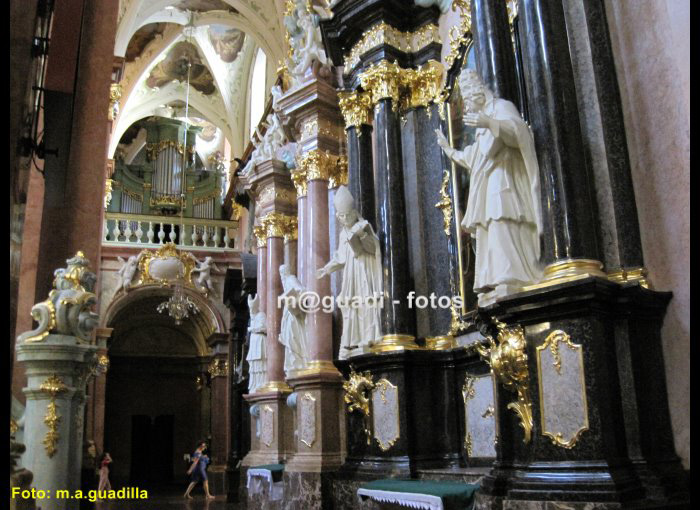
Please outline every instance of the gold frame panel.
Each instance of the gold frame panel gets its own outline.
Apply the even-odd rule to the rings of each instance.
[[[400,437],[400,420],[398,402],[399,404],[399,395],[398,386],[393,385],[391,382],[384,378],[381,378],[375,385],[371,393],[371,400],[373,403],[375,392],[380,391],[380,397],[383,402],[387,402],[386,397],[386,391],[389,389],[396,390],[396,411],[395,415],[396,423],[396,436],[384,443],[376,436],[376,427],[373,422],[373,435],[382,451],[387,451],[393,446]],[[378,416],[374,405],[372,405],[374,412],[374,420]]]
[[[570,335],[561,330],[553,330],[546,338],[542,345],[536,347],[538,385],[540,413],[541,421],[542,435],[549,437],[554,445],[567,449],[572,449],[577,443],[583,432],[589,430],[589,426],[588,411],[583,358],[583,348],[581,344],[574,344],[571,340]],[[559,343],[563,343],[572,350],[577,351],[580,371],[580,384],[584,415],[584,423],[569,440],[564,440],[562,432],[554,432],[546,430],[542,378],[542,352],[549,348],[553,357],[553,365],[558,375],[561,375],[561,358],[559,351]]]

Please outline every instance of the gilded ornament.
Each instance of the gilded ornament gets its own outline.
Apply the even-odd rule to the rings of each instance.
[[[636,267],[632,268],[622,268],[614,271],[608,272],[607,276],[609,280],[619,284],[622,284],[638,282],[640,286],[650,289],[651,287],[647,277],[648,273],[647,269],[643,267]]]
[[[491,347],[487,348],[480,344],[476,344],[476,349],[489,365],[499,381],[508,391],[517,393],[517,402],[512,402],[508,404],[507,408],[512,410],[519,416],[520,424],[524,431],[524,443],[530,443],[533,424],[532,407],[529,391],[528,373],[525,335],[522,327],[518,326],[509,327],[502,323],[496,322],[498,330],[497,343],[489,335],[488,340]]]
[[[587,400],[586,396],[582,345],[572,343],[570,335],[561,330],[555,330],[548,335],[542,345],[536,347],[537,357],[538,387],[539,385],[541,426],[543,435],[549,437],[554,445],[567,449],[572,449],[577,443],[583,432],[589,430]],[[562,432],[547,431],[545,412],[545,397],[543,389],[542,356],[543,352],[549,349],[552,355],[552,364],[558,376],[562,376],[562,359],[560,349],[560,343],[578,354],[578,373],[580,377],[581,398],[583,418],[583,423],[569,439],[564,439]]]
[[[403,96],[402,107],[404,110],[413,108],[426,107],[431,103],[440,101],[442,94],[442,85],[444,72],[444,68],[442,64],[434,60],[430,60],[417,69],[407,69],[402,71],[402,86],[404,90]]]
[[[457,347],[457,343],[454,336],[448,335],[441,335],[443,336],[430,337],[426,337],[426,343],[425,347],[430,350],[446,350],[451,349]]]
[[[54,374],[44,381],[40,386],[40,391],[50,394],[50,400],[47,406],[47,412],[43,420],[47,427],[47,432],[43,442],[47,455],[50,459],[54,456],[57,450],[56,446],[60,438],[58,431],[58,426],[61,420],[61,416],[57,413],[57,409],[55,401],[57,395],[64,392],[69,391],[63,380]]]
[[[108,112],[108,120],[112,121],[115,120],[119,113],[120,105],[119,101],[122,95],[122,88],[121,84],[117,83],[112,83],[110,86],[110,104]]]
[[[376,47],[385,44],[393,47],[405,53],[415,53],[423,49],[432,43],[442,44],[438,26],[432,23],[422,26],[415,32],[403,32],[383,22],[373,26],[363,34],[362,38],[353,46],[351,50],[344,58],[345,73],[347,73],[354,69],[361,61],[361,56]]]
[[[306,392],[299,402],[300,410],[300,422],[299,431],[300,441],[311,449],[316,437],[316,400],[309,392]]]
[[[242,214],[244,207],[240,204],[237,203],[232,200],[232,209],[231,220],[235,221],[239,221],[242,215]]]
[[[382,59],[379,63],[373,64],[360,74],[360,81],[364,90],[370,91],[373,105],[377,105],[380,100],[385,99],[391,99],[393,102],[392,107],[395,111],[399,107],[402,69],[397,63],[393,63]]]
[[[335,166],[332,169],[329,178],[328,188],[333,189],[338,187],[342,185],[347,185],[348,181],[348,160],[346,155],[341,155],[337,157]]]
[[[462,392],[465,414],[465,427],[466,431],[465,442],[465,446],[468,456],[472,457],[472,437],[469,430],[468,409],[468,402],[475,397],[475,387],[474,389],[475,378],[471,376],[466,376],[464,384],[462,388]]]
[[[470,42],[472,38],[471,31],[471,4],[470,0],[453,0],[452,5],[452,10],[456,12],[458,8],[460,18],[459,23],[452,27],[449,32],[450,44],[450,52],[445,58],[446,67],[450,69],[454,63],[458,55],[461,46]]]
[[[182,266],[182,270],[180,276],[182,280],[187,286],[194,287],[192,280],[192,272],[196,266],[196,260],[190,252],[179,252],[174,243],[165,243],[162,247],[155,251],[143,250],[139,255],[140,284],[150,284],[154,283],[162,285],[170,285],[170,280],[153,276],[150,269],[151,263],[155,260],[162,259],[175,258],[179,260]]]
[[[291,178],[295,186],[298,197],[306,196],[307,192],[307,179],[306,170],[299,167],[291,171]]]
[[[439,194],[441,199],[436,203],[435,207],[441,211],[443,215],[443,228],[446,236],[450,238],[450,230],[453,211],[452,206],[452,201],[449,192],[450,172],[446,170],[443,173],[443,179]]]
[[[364,124],[371,125],[372,105],[372,99],[369,93],[358,91],[339,91],[338,94],[340,109],[345,121],[346,128],[355,127],[359,127]]]
[[[382,451],[386,451],[390,449],[400,437],[400,429],[398,400],[398,387],[394,385],[386,379],[380,379],[375,385],[372,391],[372,405],[374,413],[374,421],[373,425],[374,433],[374,437],[377,441],[379,446]]]
[[[603,264],[599,261],[591,259],[564,259],[553,263],[545,267],[543,280],[534,284],[523,287],[523,291],[538,289],[562,283],[593,277],[598,277],[607,278],[606,274],[603,270]]]
[[[367,371],[358,375],[351,366],[351,371],[349,379],[343,383],[344,395],[344,400],[348,406],[348,412],[360,411],[363,416],[364,430],[367,440],[367,445],[371,445],[370,416],[370,392],[374,389],[375,385],[373,382],[371,373]]]
[[[199,205],[207,203],[211,201],[215,201],[219,196],[219,192],[217,190],[206,195],[198,197],[193,197],[193,205]]]
[[[450,329],[448,335],[452,336],[456,336],[462,331],[466,329],[470,325],[462,319],[456,305],[455,306],[454,299],[450,308],[451,316],[451,320]]]
[[[168,148],[174,148],[180,155],[184,155],[186,150],[189,157],[193,157],[195,153],[195,149],[193,145],[188,145],[186,146],[180,142],[169,140],[163,140],[159,142],[146,144],[146,153],[148,161],[152,161],[156,160],[159,153]]]
[[[106,209],[109,207],[112,197],[113,184],[114,182],[113,180],[108,178],[105,182],[104,208]]]
[[[256,238],[258,248],[265,248],[267,245],[267,240],[265,227],[263,225],[253,226],[253,233]]]
[[[221,377],[227,377],[229,373],[229,365],[227,360],[219,358],[214,358],[210,363],[207,370],[212,378]]]
[[[289,231],[292,219],[296,220],[296,217],[277,212],[271,212],[260,219],[261,224],[265,229],[266,238],[275,237],[284,238],[285,234]]]
[[[326,151],[322,151],[317,148],[306,153],[299,162],[299,168],[306,176],[307,183],[313,180],[329,180],[337,164],[337,156],[332,155]]]
[[[150,206],[155,208],[158,207],[170,207],[185,208],[185,199],[178,195],[160,195],[158,196],[152,196],[150,199]]]

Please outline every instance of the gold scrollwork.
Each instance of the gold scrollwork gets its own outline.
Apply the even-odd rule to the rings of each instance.
[[[585,389],[584,369],[582,351],[582,345],[572,343],[570,335],[561,330],[555,330],[548,335],[542,345],[536,347],[537,358],[538,383],[540,398],[540,411],[542,426],[542,435],[549,437],[553,444],[568,449],[572,449],[577,443],[582,433],[589,430],[587,401]],[[554,432],[546,430],[544,396],[542,381],[542,370],[541,353],[548,348],[552,354],[552,365],[559,376],[561,376],[562,360],[560,350],[560,343],[562,343],[570,349],[579,353],[578,354],[581,394],[583,409],[583,423],[569,440],[565,440],[562,432]]]
[[[393,100],[392,107],[395,111],[399,107],[402,68],[397,63],[393,63],[386,60],[383,60],[370,66],[360,74],[360,81],[363,89],[371,92],[372,103],[376,105],[381,99],[389,99]]]
[[[472,447],[473,449],[472,437],[469,430],[468,415],[468,402],[475,397],[475,390],[474,385],[476,378],[468,375],[462,388],[462,393],[465,412],[465,427],[466,431],[465,438],[465,448],[469,457],[472,457]]]
[[[112,179],[108,178],[105,182],[104,210],[105,209],[109,207],[112,197],[113,185],[114,181]]]
[[[436,203],[435,207],[441,211],[443,215],[443,225],[445,234],[448,238],[450,235],[451,220],[453,212],[452,205],[452,201],[449,192],[450,173],[448,170],[444,170],[442,183],[439,194],[440,194],[440,200]]]
[[[315,149],[306,153],[299,162],[299,169],[305,174],[307,183],[313,180],[329,180],[333,174],[337,165],[338,156],[331,155],[328,151],[323,151]]]
[[[333,189],[342,185],[347,185],[348,181],[348,161],[347,156],[341,155],[337,158],[335,166],[331,169],[331,173],[329,179],[328,188]]]
[[[609,280],[619,284],[622,284],[635,282],[639,282],[639,285],[647,289],[651,288],[648,278],[648,272],[646,268],[642,267],[635,267],[633,268],[622,268],[614,271],[608,272],[607,276]]]
[[[242,205],[237,203],[232,200],[232,209],[231,220],[235,221],[239,221],[242,215],[244,208]]]
[[[406,53],[415,53],[433,43],[441,44],[441,40],[438,26],[432,23],[423,26],[415,32],[403,32],[383,22],[373,26],[363,34],[362,38],[353,46],[351,50],[344,58],[345,72],[349,72],[359,64],[361,56],[370,50],[383,44],[386,44]]]
[[[214,358],[210,363],[207,369],[208,372],[212,378],[221,377],[227,377],[229,373],[229,365],[227,360],[219,358]]]
[[[194,155],[195,149],[193,145],[188,145],[186,146],[180,142],[169,140],[164,140],[154,143],[150,143],[146,145],[147,160],[151,161],[155,160],[160,152],[161,152],[167,148],[173,148],[181,155],[185,155],[185,149],[190,157]]]
[[[449,32],[450,44],[450,52],[445,58],[446,67],[450,69],[458,56],[460,47],[471,39],[471,4],[470,0],[453,0],[452,5],[452,11],[459,9],[459,14],[460,18],[459,23],[452,27]]]
[[[379,409],[373,404],[375,421],[374,430],[374,437],[382,451],[388,451],[396,442],[400,436],[400,428],[398,402],[398,387],[394,385],[388,380],[383,378],[376,383],[372,391],[372,395],[378,392],[382,404]],[[395,395],[393,402],[388,401],[386,395],[389,390]],[[382,437],[388,432],[395,432],[392,438]],[[388,419],[391,419],[390,427],[387,431],[385,426],[389,423]],[[387,420],[381,420],[381,415],[386,416]],[[379,425],[377,427],[377,419],[380,418]],[[387,407],[393,404],[393,408]]]
[[[150,206],[155,208],[160,207],[174,207],[185,208],[185,200],[181,196],[175,195],[159,195],[157,196],[152,196],[150,199]]]
[[[359,411],[363,416],[364,430],[367,440],[367,444],[371,445],[370,400],[370,392],[374,389],[375,385],[372,379],[372,375],[369,371],[359,374],[352,369],[348,381],[343,382],[343,388],[345,392],[344,399],[345,403],[348,404],[348,412]]]
[[[119,112],[119,101],[122,96],[122,88],[121,84],[117,83],[112,83],[110,86],[110,92],[109,96],[110,100],[110,104],[108,112],[108,120],[113,121],[117,116]]]
[[[442,84],[444,72],[444,68],[442,64],[434,60],[430,60],[423,65],[416,69],[405,69],[402,73],[402,85],[403,89],[402,102],[402,110],[413,108],[428,106],[431,102],[439,102],[442,94]],[[430,115],[430,109],[427,114]]]
[[[532,405],[529,390],[528,372],[525,335],[521,325],[510,326],[497,322],[498,331],[497,344],[492,337],[487,337],[491,347],[487,348],[479,344],[475,345],[477,350],[490,366],[500,383],[509,391],[517,393],[517,402],[512,402],[508,404],[507,408],[512,410],[519,416],[520,424],[524,431],[524,443],[530,443],[533,424]]]
[[[43,442],[48,457],[52,458],[57,451],[57,444],[60,438],[58,431],[58,426],[62,418],[58,413],[55,401],[57,395],[68,390],[68,388],[63,381],[57,375],[53,374],[44,381],[40,386],[41,391],[50,395],[50,401],[47,407],[47,412],[43,420],[47,427],[47,432]]]

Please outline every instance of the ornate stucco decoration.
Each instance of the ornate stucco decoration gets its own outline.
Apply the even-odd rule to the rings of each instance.
[[[438,26],[431,23],[423,26],[415,32],[402,32],[384,22],[382,22],[373,26],[363,34],[362,38],[354,45],[349,53],[344,57],[345,73],[352,71],[360,62],[360,57],[375,47],[386,44],[406,53],[415,53],[423,49],[432,43],[442,44]]]
[[[550,332],[542,345],[536,347],[539,397],[542,434],[550,438],[554,445],[571,450],[577,443],[582,433],[589,429],[582,345],[573,343],[569,335],[560,329]]]
[[[255,236],[257,248],[266,248],[267,244],[266,228],[262,225],[258,225],[253,227],[253,235]]]
[[[93,292],[97,276],[89,270],[89,262],[82,252],[78,251],[75,256],[67,260],[67,268],[57,269],[54,273],[53,289],[49,294],[48,299],[33,306],[30,314],[39,324],[36,329],[23,333],[17,337],[17,343],[43,341],[50,333],[73,336],[80,342],[89,343],[92,331],[98,324],[98,315],[90,310],[97,301],[96,296]]]
[[[270,447],[273,441],[274,437],[274,410],[268,405],[264,405],[261,411],[261,434],[260,438],[262,443],[269,447]]]
[[[348,161],[347,156],[342,154],[337,157],[335,166],[332,168],[331,173],[329,179],[328,188],[333,189],[338,187],[342,185],[348,185]]]
[[[372,376],[370,372],[366,372],[358,374],[352,368],[349,379],[343,383],[343,388],[345,392],[344,400],[348,406],[348,412],[359,411],[363,416],[364,430],[367,440],[367,445],[371,444],[370,415],[370,400],[369,395],[375,386],[372,380]]]
[[[46,393],[50,396],[50,400],[47,406],[47,412],[44,418],[44,422],[47,428],[46,436],[42,442],[45,447],[46,453],[49,458],[53,457],[57,451],[57,445],[60,438],[58,431],[58,426],[62,418],[58,413],[55,400],[58,394],[69,391],[63,380],[54,374],[46,379],[40,386],[40,391]]]
[[[400,437],[399,408],[399,404],[398,387],[394,385],[386,379],[380,379],[376,384],[372,392],[372,405],[374,413],[373,420],[374,436],[383,452],[391,448]]]
[[[155,251],[147,250],[143,250],[139,255],[140,284],[152,284],[169,285],[176,281],[184,282],[184,284],[191,287],[195,287],[192,281],[192,272],[196,266],[197,261],[191,253],[178,251],[176,247],[173,243],[167,243]]]
[[[115,120],[119,113],[120,109],[120,105],[119,101],[122,95],[122,88],[121,84],[117,83],[112,83],[110,86],[110,104],[108,114],[108,120],[112,121]]]
[[[363,89],[371,92],[372,103],[376,105],[380,100],[389,99],[393,100],[392,107],[395,111],[399,107],[401,76],[402,69],[398,64],[390,62],[386,60],[383,60],[370,66],[360,74],[360,81]]]
[[[497,321],[498,334],[496,343],[491,336],[487,337],[491,347],[486,348],[480,344],[476,344],[476,349],[491,367],[498,380],[508,391],[517,393],[517,401],[508,404],[507,408],[512,410],[519,416],[520,424],[524,431],[524,443],[529,443],[533,426],[532,405],[529,390],[529,385],[526,348],[526,340],[524,332],[521,326],[509,326]]]
[[[306,153],[299,161],[299,168],[305,173],[307,183],[313,180],[330,180],[336,169],[338,157],[333,155],[326,151],[322,151],[317,148]]]
[[[109,206],[111,202],[112,196],[113,185],[114,181],[113,180],[108,178],[105,182],[104,208],[106,210]]]

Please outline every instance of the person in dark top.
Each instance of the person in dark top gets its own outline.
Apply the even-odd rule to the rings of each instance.
[[[185,498],[191,499],[192,497],[190,493],[197,483],[202,483],[207,499],[213,499],[214,497],[209,493],[208,479],[206,471],[206,468],[210,461],[209,457],[203,453],[206,447],[206,441],[199,441],[196,449],[192,457],[193,462],[187,472],[190,477],[190,483],[184,495]]]

